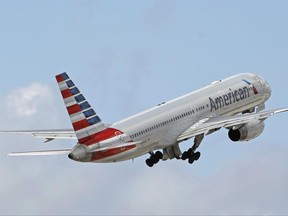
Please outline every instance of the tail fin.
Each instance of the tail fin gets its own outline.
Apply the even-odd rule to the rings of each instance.
[[[56,76],[56,79],[58,83],[61,93],[71,121],[79,143],[83,144],[90,140],[96,134],[108,128],[101,120],[90,105],[85,98],[80,92],[73,82],[65,72]]]

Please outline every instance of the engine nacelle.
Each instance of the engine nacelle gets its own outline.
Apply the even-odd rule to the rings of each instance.
[[[260,135],[264,130],[265,125],[264,122],[265,121],[255,121],[248,123],[243,125],[243,126],[236,130],[230,129],[228,135],[231,140],[235,142],[240,141],[248,141],[254,139]]]

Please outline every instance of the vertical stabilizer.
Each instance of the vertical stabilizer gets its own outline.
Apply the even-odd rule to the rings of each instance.
[[[82,144],[89,142],[94,136],[107,129],[107,126],[102,122],[100,118],[95,112],[88,102],[66,73],[63,73],[56,76],[56,78],[66,107],[75,132],[79,143]]]

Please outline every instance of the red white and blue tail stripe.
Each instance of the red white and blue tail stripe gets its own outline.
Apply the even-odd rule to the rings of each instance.
[[[56,79],[58,83],[63,99],[69,115],[75,132],[79,143],[84,144],[93,138],[94,135],[99,133],[107,129],[107,126],[102,122],[100,118],[95,112],[88,102],[67,74],[68,73],[63,73],[56,76]]]

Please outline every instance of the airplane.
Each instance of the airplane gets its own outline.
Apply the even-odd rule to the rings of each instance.
[[[167,102],[163,102],[152,108],[140,113],[111,124],[104,123],[65,71],[55,77],[72,124],[73,130],[52,130],[18,131],[1,131],[1,133],[8,133],[24,135],[31,135],[38,138],[45,138],[47,142],[57,139],[75,139],[77,143],[73,148],[69,149],[22,152],[11,153],[7,156],[59,155],[66,154],[72,160],[80,162],[110,163],[134,159],[143,155],[148,154],[146,161],[147,166],[152,167],[161,160],[176,159],[186,160],[191,164],[199,159],[201,154],[197,150],[205,137],[223,128],[228,129],[228,137],[235,142],[249,141],[259,136],[264,130],[264,121],[272,115],[288,111],[288,108],[284,108],[265,111],[265,102],[271,97],[271,87],[261,76],[249,73],[243,73],[221,80],[216,81],[205,87]],[[179,143],[194,138],[193,145],[187,151],[181,152]]]

